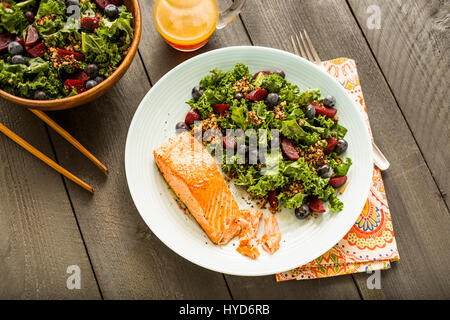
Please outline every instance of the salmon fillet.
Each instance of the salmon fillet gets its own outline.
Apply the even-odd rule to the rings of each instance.
[[[247,209],[245,210],[241,210],[241,217],[240,221],[242,230],[239,236],[240,240],[240,245],[236,250],[243,255],[250,257],[252,259],[257,259],[260,254],[257,248],[259,242],[256,236],[258,229],[259,223],[262,217],[262,213],[260,210],[252,209]]]
[[[184,132],[171,139],[153,152],[156,162],[166,181],[180,199],[186,206],[205,232],[214,243],[221,245],[226,244],[242,230],[239,222],[240,212],[237,204],[218,168],[214,159],[204,147],[189,132]]]
[[[264,230],[265,234],[261,237],[261,244],[264,250],[271,254],[275,253],[279,248],[279,244],[281,240],[281,234],[278,223],[274,215],[270,214],[267,218],[264,219],[265,223]]]

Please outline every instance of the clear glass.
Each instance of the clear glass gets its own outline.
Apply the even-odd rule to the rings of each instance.
[[[220,13],[217,0],[154,0],[153,5],[153,18],[156,28],[164,40],[175,49],[187,52],[197,50],[206,44],[216,29],[222,29],[233,20],[241,12],[246,0],[237,0],[228,8]]]

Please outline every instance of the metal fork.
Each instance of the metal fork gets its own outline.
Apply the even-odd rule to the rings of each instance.
[[[291,38],[292,43],[295,54],[300,56],[318,65],[322,66],[322,62],[309,37],[305,29],[302,34],[300,31],[300,39],[298,35],[292,35]],[[377,146],[373,140],[372,145],[374,157],[374,162],[377,167],[382,171],[387,170],[390,166],[389,162]]]

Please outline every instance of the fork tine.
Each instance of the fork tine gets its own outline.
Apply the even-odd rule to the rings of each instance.
[[[308,47],[307,43],[306,43],[302,34],[303,33],[300,33],[300,37],[303,44],[305,48],[305,50],[307,54],[308,60],[312,62],[314,62],[314,59],[311,54]]]
[[[319,56],[317,52],[312,44],[312,43],[309,36],[306,31],[305,29],[304,31],[305,37],[309,45],[309,47],[311,51],[313,56],[316,63],[320,63],[321,61]]]
[[[293,46],[294,52],[296,55],[300,55],[299,51],[298,50],[294,40],[294,36],[292,34],[291,37],[291,41]]]
[[[307,59],[307,57],[304,50],[302,45],[301,44],[299,39],[297,35],[295,35],[295,37],[297,41],[297,43],[301,53],[301,56],[306,59]]]

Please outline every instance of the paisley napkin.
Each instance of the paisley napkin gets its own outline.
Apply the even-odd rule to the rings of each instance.
[[[383,182],[379,168],[374,168],[373,181],[368,199],[356,223],[343,239],[325,254],[310,262],[293,270],[275,275],[278,281],[310,279],[330,277],[354,273],[389,269],[392,262],[399,260],[399,255],[394,234],[392,222]],[[337,79],[357,103],[370,131],[370,126],[355,61],[347,58],[340,58],[323,62],[323,66],[329,74]]]

